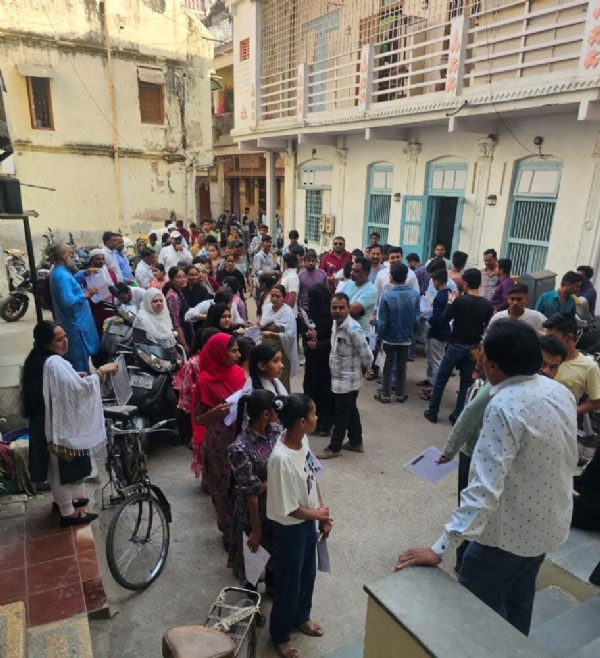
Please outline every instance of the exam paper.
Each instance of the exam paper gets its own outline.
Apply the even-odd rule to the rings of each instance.
[[[240,390],[234,393],[227,398],[226,397],[226,402],[230,404],[231,406],[227,414],[224,419],[224,424],[229,427],[235,423],[237,418],[238,404],[239,400],[244,393],[244,389],[240,389]]]
[[[86,283],[88,288],[98,287],[99,291],[96,295],[92,296],[91,300],[93,303],[97,303],[101,301],[109,300],[112,296],[109,290],[109,285],[105,277],[100,273],[95,273],[85,276]]]
[[[453,461],[439,465],[435,463],[442,454],[438,448],[431,446],[422,453],[411,460],[404,465],[405,469],[424,480],[432,483],[436,483],[443,479],[444,477],[458,468],[457,462]]]
[[[248,540],[248,536],[244,532],[243,537],[243,551],[245,571],[245,579],[255,587],[270,558],[269,552],[263,547],[260,545],[255,553],[251,551],[247,544]]]

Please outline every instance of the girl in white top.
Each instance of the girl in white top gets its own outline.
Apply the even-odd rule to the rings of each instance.
[[[306,435],[314,431],[317,423],[316,408],[314,403],[307,395],[293,394],[286,397],[278,397],[275,404],[279,420],[285,429],[273,450],[268,465],[267,517],[274,522],[278,560],[276,578],[277,585],[270,620],[270,633],[282,658],[298,658],[298,652],[290,642],[290,632],[294,626],[307,635],[318,637],[324,635],[321,626],[310,619],[314,582],[316,575],[316,545],[318,540],[329,535],[332,525],[329,509],[324,506],[315,475],[316,468]],[[318,538],[315,520],[319,525],[320,536]]]

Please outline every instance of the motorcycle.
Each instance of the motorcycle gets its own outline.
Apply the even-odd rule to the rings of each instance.
[[[140,412],[134,423],[141,429],[152,426],[164,418],[172,418],[176,416],[177,398],[172,386],[172,377],[182,361],[170,351],[158,345],[138,343],[133,340],[133,323],[136,316],[123,307],[117,307],[116,311],[117,315],[105,321],[101,345],[101,349],[110,361],[115,361],[121,354],[126,364],[131,390],[131,396],[127,403],[136,406]],[[103,398],[112,397],[112,390],[103,390]]]
[[[23,258],[24,252],[17,249],[6,250],[6,264],[9,286],[9,295],[0,302],[0,317],[7,322],[15,322],[22,318],[26,313],[29,307],[29,299],[28,294],[33,294],[33,284],[30,273]],[[39,268],[36,272],[38,296],[42,307],[46,307],[42,293],[45,279],[49,271],[48,269]]]

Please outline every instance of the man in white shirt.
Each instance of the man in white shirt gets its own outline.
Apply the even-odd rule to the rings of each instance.
[[[114,254],[114,250],[121,238],[120,234],[110,231],[105,231],[102,236],[103,245],[102,249],[105,259],[105,263],[109,270],[114,273],[118,282],[123,282],[123,276],[119,265]]]
[[[184,261],[188,263],[192,262],[193,258],[190,252],[182,245],[181,236],[177,231],[170,232],[171,244],[162,249],[159,255],[159,263],[164,265],[166,271],[168,272],[170,268],[176,266],[180,262]]]
[[[141,259],[135,270],[135,278],[138,285],[145,289],[149,288],[154,278],[153,269],[152,269],[156,262],[156,254],[149,249],[145,249],[140,253]]]
[[[541,313],[532,309],[525,308],[528,301],[528,289],[526,285],[522,284],[515,284],[508,289],[508,309],[506,310],[497,312],[492,318],[487,328],[497,321],[503,319],[514,319],[524,322],[529,325],[541,336],[547,334],[542,324],[546,321],[546,317]]]
[[[542,364],[539,336],[524,322],[506,320],[497,323],[489,329],[484,340],[484,370],[492,387],[482,429],[471,462],[468,487],[461,494],[460,507],[455,510],[441,537],[431,548],[411,549],[401,555],[396,570],[419,565],[437,566],[446,554],[463,540],[471,541],[464,555],[459,575],[459,582],[524,634],[529,633],[537,574],[546,554],[564,543],[569,533],[572,513],[572,478],[578,457],[576,440],[577,422],[575,399],[564,385],[537,374]]]
[[[287,252],[282,258],[284,270],[280,282],[286,289],[287,299],[286,303],[297,313],[297,300],[300,287],[300,283],[297,268],[297,258],[296,254]]]

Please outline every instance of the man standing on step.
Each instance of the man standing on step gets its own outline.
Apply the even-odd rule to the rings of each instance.
[[[533,328],[517,320],[503,320],[492,325],[485,336],[483,367],[492,387],[482,429],[472,457],[468,486],[461,494],[460,505],[454,512],[441,537],[431,548],[411,549],[400,555],[396,570],[419,565],[438,566],[446,554],[465,540],[472,541],[464,554],[458,581],[525,635],[529,634],[537,574],[546,554],[560,546],[568,537],[573,506],[572,495],[572,476],[577,463],[577,419],[575,399],[566,387],[538,373],[542,364],[540,340]]]

